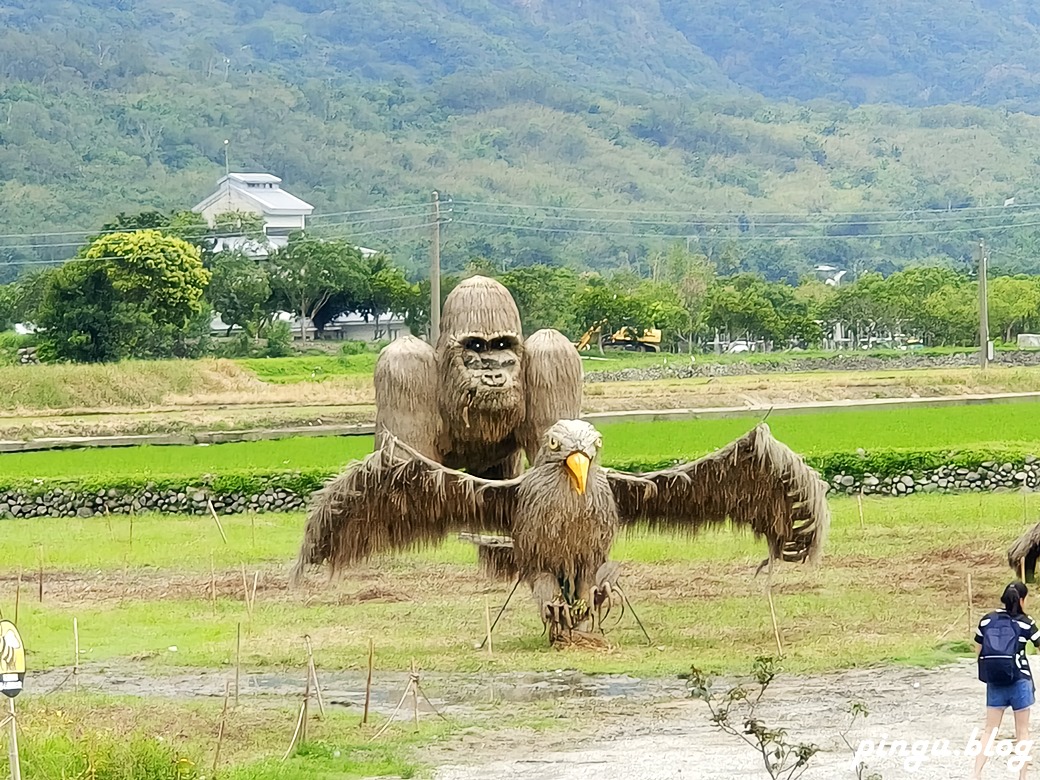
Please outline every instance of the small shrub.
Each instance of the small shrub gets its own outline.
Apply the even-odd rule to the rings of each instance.
[[[363,341],[351,340],[346,340],[340,348],[340,354],[347,356],[362,354],[366,352],[369,346]]]
[[[266,331],[266,348],[264,353],[265,357],[286,357],[292,354],[293,335],[291,325],[287,322],[279,320],[271,324]]]

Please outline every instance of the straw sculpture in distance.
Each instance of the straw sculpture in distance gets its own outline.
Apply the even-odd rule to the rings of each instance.
[[[769,561],[817,561],[830,523],[823,482],[795,453],[774,438],[764,423],[715,453],[691,463],[643,475],[612,470],[600,465],[601,436],[589,422],[563,419],[553,424],[543,437],[532,468],[518,478],[488,480],[445,467],[392,437],[386,437],[381,448],[326,485],[318,494],[307,523],[296,570],[298,576],[310,564],[328,563],[336,570],[378,554],[434,543],[459,530],[479,530],[512,535],[515,572],[528,584],[552,639],[560,637],[563,628],[586,628],[593,624],[596,610],[609,605],[619,566],[607,560],[615,536],[621,524],[639,523],[691,532],[729,520],[768,542]]]

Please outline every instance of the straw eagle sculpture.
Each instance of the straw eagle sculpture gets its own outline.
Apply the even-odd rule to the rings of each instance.
[[[774,439],[764,423],[717,452],[694,462],[643,475],[607,469],[600,462],[602,438],[590,422],[560,419],[547,430],[531,469],[513,479],[485,479],[443,466],[394,438],[385,438],[382,447],[323,488],[309,517],[297,566],[299,574],[307,564],[329,562],[335,570],[381,553],[434,543],[461,529],[478,529],[512,536],[512,563],[519,580],[527,581],[551,640],[564,637],[564,629],[584,630],[595,623],[595,615],[610,609],[621,568],[607,559],[615,536],[622,524],[640,523],[691,532],[729,520],[766,539],[771,561],[817,561],[829,526],[824,483],[793,451]]]

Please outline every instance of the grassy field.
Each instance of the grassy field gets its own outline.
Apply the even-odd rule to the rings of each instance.
[[[970,448],[996,446],[1040,447],[1040,402],[999,405],[850,411],[804,414],[772,414],[768,421],[775,435],[794,449],[805,454],[883,448]],[[148,447],[117,449],[47,451],[0,455],[1,473],[13,478],[45,478],[118,475],[192,476],[229,470],[327,469],[333,471],[371,451],[371,437],[295,438],[291,439],[193,447]],[[758,422],[757,417],[638,423],[599,424],[605,439],[604,462],[657,462],[665,458],[693,458],[717,448],[746,432]]]
[[[29,692],[19,700],[24,755],[35,779],[72,777],[89,754],[127,761],[118,744],[139,744],[134,760],[169,764],[179,756],[209,777],[221,706],[219,698],[192,697],[191,667],[232,677],[237,627],[242,626],[243,674],[274,670],[302,680],[306,659],[301,636],[310,635],[319,669],[363,674],[369,640],[375,640],[377,674],[408,669],[413,659],[424,672],[465,675],[572,669],[587,673],[623,673],[640,678],[673,677],[694,665],[720,674],[743,672],[757,655],[776,654],[763,577],[752,576],[765,546],[722,528],[693,538],[631,532],[619,539],[612,556],[626,566],[622,581],[654,643],[648,646],[629,612],[607,632],[610,650],[549,649],[527,594],[518,594],[496,631],[493,656],[473,648],[484,632],[484,601],[494,608],[506,598],[509,583],[488,583],[477,574],[474,548],[457,541],[361,566],[330,584],[324,575],[311,575],[299,589],[289,589],[286,576],[302,532],[300,514],[226,518],[227,545],[207,518],[137,517],[131,530],[128,518],[50,521],[4,521],[4,546],[0,558],[0,612],[19,621],[32,672],[71,667],[75,617],[83,668],[122,669],[155,680],[156,694],[130,698],[93,691]],[[967,573],[973,574],[975,619],[992,606],[1008,577],[1002,552],[1040,508],[1039,499],[1012,494],[865,500],[863,525],[854,500],[832,500],[834,519],[827,555],[821,568],[780,567],[773,591],[788,673],[813,673],[879,664],[936,665],[971,653],[965,598]],[[426,717],[417,733],[402,724],[380,743],[367,742],[375,727],[358,732],[356,711],[337,709],[312,724],[308,744],[288,763],[279,761],[292,733],[293,703],[250,697],[229,716],[221,776],[239,780],[350,780],[387,774],[410,778],[422,769],[417,747],[478,733],[507,729],[581,728],[582,712],[568,711],[566,702],[475,704],[475,710],[445,723]],[[181,700],[157,694],[166,679],[185,686]],[[243,578],[250,582],[259,574],[253,611],[246,607]],[[454,684],[433,682],[429,694],[440,696]],[[43,600],[37,595],[40,568],[44,571]],[[134,778],[167,777],[144,770]]]

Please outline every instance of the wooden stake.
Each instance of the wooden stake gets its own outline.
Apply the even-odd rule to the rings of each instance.
[[[306,705],[305,703],[301,705],[298,717],[295,730],[289,747],[281,760],[286,761],[292,753],[297,744],[306,714]]]
[[[39,557],[38,580],[38,594],[39,602],[43,603],[44,585],[44,576],[43,559],[42,548]]]
[[[22,580],[22,570],[19,568],[16,585],[16,590],[14,608],[14,622],[17,626],[19,619],[20,595]]]
[[[256,544],[255,539],[255,514],[250,513],[251,527],[251,544],[254,549]]]
[[[133,537],[134,521],[135,514],[132,510],[129,516],[129,551],[132,552],[133,541]]]
[[[237,623],[236,645],[235,685],[235,707],[237,708],[239,704],[240,682],[241,656],[241,621]]]
[[[254,573],[254,578],[250,598],[250,615],[255,607],[256,593],[259,575],[258,571]]]
[[[216,594],[215,571],[214,559],[211,552],[211,578],[210,587],[212,612],[215,617],[216,614]]]
[[[374,661],[374,641],[370,636],[368,662],[368,669],[362,725],[366,725],[368,721]]]
[[[864,518],[863,501],[863,494],[862,487],[857,496],[858,510],[861,530],[865,528]]]
[[[21,780],[20,759],[17,738],[17,726],[15,710],[14,698],[9,698],[8,703],[9,751],[9,757],[11,776],[11,780]]]
[[[488,654],[489,656],[493,655],[492,645],[491,628],[490,609],[487,596],[485,596],[485,614],[486,634],[488,650]]]
[[[78,677],[80,652],[78,630],[78,620],[75,616],[73,619],[74,641],[75,655],[73,672],[74,688],[78,691]]]
[[[309,635],[305,635],[304,638],[308,655],[308,668],[309,674],[313,682],[320,713],[323,719],[325,716],[325,708],[319,682],[317,677],[316,668],[314,661],[312,647]]]
[[[207,505],[210,513],[215,522],[224,543],[226,546],[228,544],[228,540],[211,500],[207,499]]]
[[[413,702],[413,710],[414,722],[417,732],[419,727],[418,696],[418,676],[417,667],[414,659],[411,660],[411,690]]]
[[[1025,575],[1025,556],[1020,561],[1019,565],[1020,581],[1024,583],[1026,578]]]
[[[251,620],[252,616],[252,606],[250,600],[248,583],[244,563],[242,563],[241,567],[242,583],[243,581],[244,598],[249,619]]]
[[[303,723],[300,735],[300,743],[305,742],[307,738],[307,726],[311,685],[311,676],[309,671],[306,677],[302,711],[303,711]]]
[[[778,627],[778,623],[774,607],[770,585],[767,589],[767,598],[771,616],[775,639],[779,656],[783,657],[783,652],[780,635]]]
[[[218,767],[221,748],[226,726],[226,718],[228,709],[229,695],[229,690],[230,684],[225,682],[225,694],[224,698],[220,724],[218,732],[216,749],[213,764],[213,774],[215,775]]]
[[[972,579],[970,571],[967,575],[967,618],[969,635],[971,635],[975,627],[973,622],[972,613],[973,598]]]

